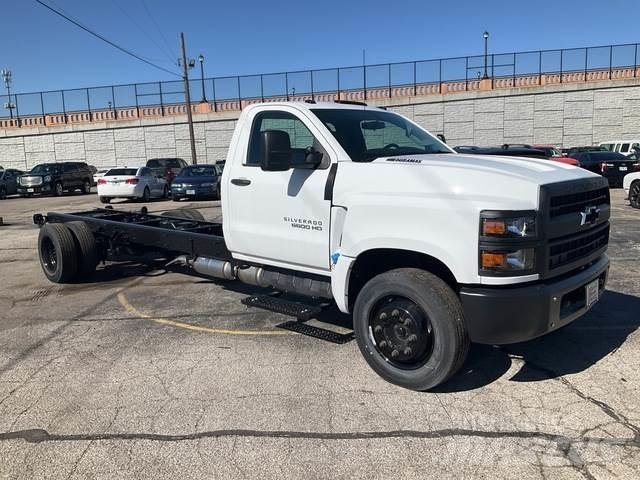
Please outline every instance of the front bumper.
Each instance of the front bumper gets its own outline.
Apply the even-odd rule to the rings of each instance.
[[[50,185],[45,183],[46,184],[35,185],[31,186],[27,186],[19,185],[17,188],[17,193],[22,195],[29,194],[34,194],[51,193],[52,189]]]
[[[214,196],[216,193],[216,186],[204,187],[197,186],[189,187],[180,187],[180,188],[172,186],[171,189],[171,193],[172,197],[178,198],[195,197],[203,197]]]
[[[586,304],[586,285],[595,279],[599,279],[599,295],[603,292],[608,274],[609,260],[605,254],[588,268],[570,276],[557,280],[553,279],[522,287],[495,288],[479,287],[462,287],[460,293],[466,324],[471,341],[478,343],[493,344],[504,344],[515,343],[532,339],[550,332],[570,323],[588,311]]]

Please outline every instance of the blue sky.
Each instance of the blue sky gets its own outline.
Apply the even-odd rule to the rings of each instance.
[[[640,2],[632,0],[479,1],[446,1],[406,0],[402,2],[371,0],[264,1],[144,0],[46,0],[110,39],[170,69],[177,69],[169,63],[178,56],[178,33],[185,31],[189,56],[205,55],[205,76],[216,76],[355,65],[362,62],[362,48],[366,49],[367,64],[477,54],[482,54],[482,31],[490,31],[490,52],[560,48],[640,41]],[[58,17],[32,0],[4,0],[2,8],[3,28],[0,68],[12,68],[15,92],[21,92],[171,79],[169,75],[130,58]]]

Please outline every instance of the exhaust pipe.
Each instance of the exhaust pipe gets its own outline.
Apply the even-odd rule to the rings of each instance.
[[[229,261],[205,257],[198,257],[194,260],[190,260],[186,255],[181,255],[166,265],[179,264],[188,266],[202,275],[229,280],[238,280],[246,284],[266,288],[274,288],[280,291],[308,296],[332,299],[331,283],[327,281],[296,276],[253,266],[243,267],[235,266]]]

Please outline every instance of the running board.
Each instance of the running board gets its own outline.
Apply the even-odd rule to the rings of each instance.
[[[330,330],[324,329],[298,321],[290,321],[277,325],[277,327],[281,328],[326,341],[337,344],[344,344],[350,342],[353,338],[353,333],[341,334]]]
[[[260,308],[274,312],[292,316],[302,321],[307,321],[315,317],[321,313],[322,308],[318,306],[314,306],[290,301],[276,297],[267,295],[257,295],[244,298],[240,302],[248,306]]]

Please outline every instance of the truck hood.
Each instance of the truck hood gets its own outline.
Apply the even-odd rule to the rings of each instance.
[[[551,160],[533,158],[485,155],[474,155],[452,153],[446,154],[401,155],[396,157],[391,156],[376,159],[373,164],[393,164],[418,167],[423,166],[441,169],[461,169],[467,172],[479,172],[515,178],[530,183],[543,184],[581,178],[597,177],[598,175],[578,167]]]

